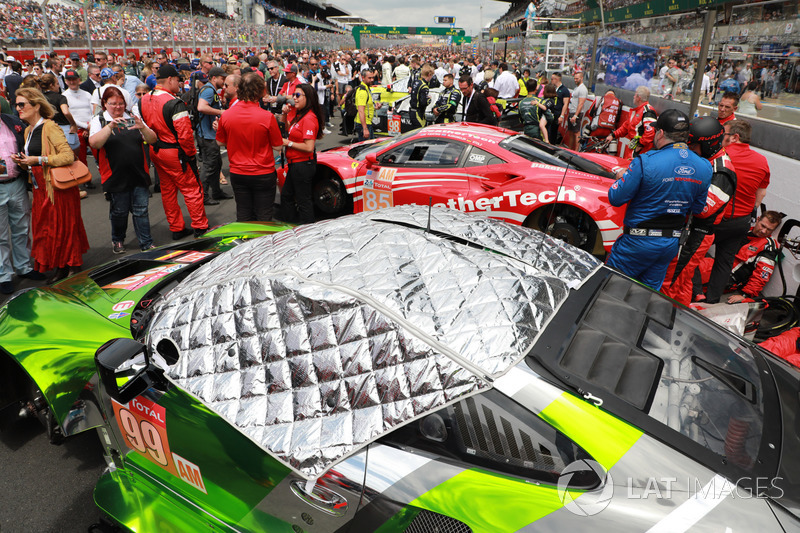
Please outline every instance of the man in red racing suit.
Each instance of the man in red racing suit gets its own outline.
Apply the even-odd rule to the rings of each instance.
[[[704,209],[700,214],[694,215],[691,221],[689,234],[677,257],[671,261],[661,290],[664,294],[687,306],[691,303],[693,294],[693,277],[698,266],[705,256],[713,241],[713,227],[721,220],[725,208],[736,191],[736,176],[733,166],[722,145],[724,130],[715,119],[708,117],[699,117],[692,120],[690,124],[689,145],[692,150],[711,161],[713,169],[713,174]]]
[[[657,119],[657,114],[650,106],[648,102],[650,91],[646,86],[641,86],[636,89],[633,99],[634,106],[631,110],[627,120],[618,128],[607,136],[607,140],[611,141],[615,138],[631,138],[630,150],[626,152],[625,157],[630,160],[637,154],[645,153],[653,148],[653,142],[655,131],[654,126]]]
[[[179,91],[180,85],[177,71],[170,65],[165,65],[158,70],[157,85],[153,91],[143,96],[138,105],[142,120],[157,134],[158,141],[151,146],[151,158],[159,174],[163,207],[174,240],[178,240],[193,233],[186,228],[182,212],[177,200],[178,189],[183,194],[196,238],[206,231],[209,225],[203,202],[203,190],[197,173],[196,158],[196,150],[191,122],[186,106],[181,99],[174,95]]]
[[[737,292],[727,298],[727,302],[731,304],[740,302],[748,298],[755,298],[759,295],[769,280],[774,270],[780,247],[779,242],[770,236],[780,224],[783,215],[775,211],[767,211],[761,216],[748,234],[745,242],[735,256],[732,271],[725,292]],[[711,257],[703,259],[700,265],[703,283],[707,283],[710,276],[714,261]]]
[[[796,327],[788,330],[777,336],[768,339],[758,344],[763,348],[773,353],[796,367],[800,367],[800,328]]]

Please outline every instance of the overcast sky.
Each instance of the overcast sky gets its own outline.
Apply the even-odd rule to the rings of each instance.
[[[465,29],[467,35],[473,35],[477,33],[481,25],[481,10],[482,12],[482,24],[485,25],[496,20],[506,12],[511,4],[507,2],[492,0],[462,0],[458,2],[429,0],[327,0],[332,4],[348,12],[354,16],[360,16],[377,25],[386,26],[434,26],[433,16],[456,16],[456,26]]]

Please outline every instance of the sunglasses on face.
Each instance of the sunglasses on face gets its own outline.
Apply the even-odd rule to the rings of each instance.
[[[18,102],[14,104],[17,109],[22,109],[26,107],[28,104],[28,102]]]
[[[304,93],[294,93],[293,96],[295,98],[303,97],[304,95]]]

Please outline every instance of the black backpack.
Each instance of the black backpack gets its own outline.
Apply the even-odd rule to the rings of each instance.
[[[355,103],[355,97],[358,90],[361,89],[361,85],[348,93],[345,97],[344,102],[344,108],[345,116],[350,117],[354,117],[357,115],[358,111],[357,107]]]
[[[199,93],[206,85],[200,88],[196,87],[195,78],[192,77],[189,91],[182,93],[180,97],[186,105],[190,116],[193,130],[197,130],[201,117],[197,107],[199,100]]]

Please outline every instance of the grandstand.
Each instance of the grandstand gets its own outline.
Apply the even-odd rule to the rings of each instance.
[[[223,12],[220,0],[193,1],[190,6],[189,0],[172,0],[168,3],[155,0],[85,5],[64,0],[41,6],[34,1],[7,2],[0,16],[0,41],[16,56],[28,59],[51,49],[83,51],[95,48],[124,53],[128,49],[149,50],[165,48],[170,50],[199,48],[203,50],[274,46],[280,48],[312,47],[324,48],[352,46],[352,40],[342,26],[328,21],[326,17],[347,15],[344,11],[334,6],[310,1],[290,2],[292,10],[287,9],[282,0],[253,0],[259,3],[243,14],[241,9]]]

